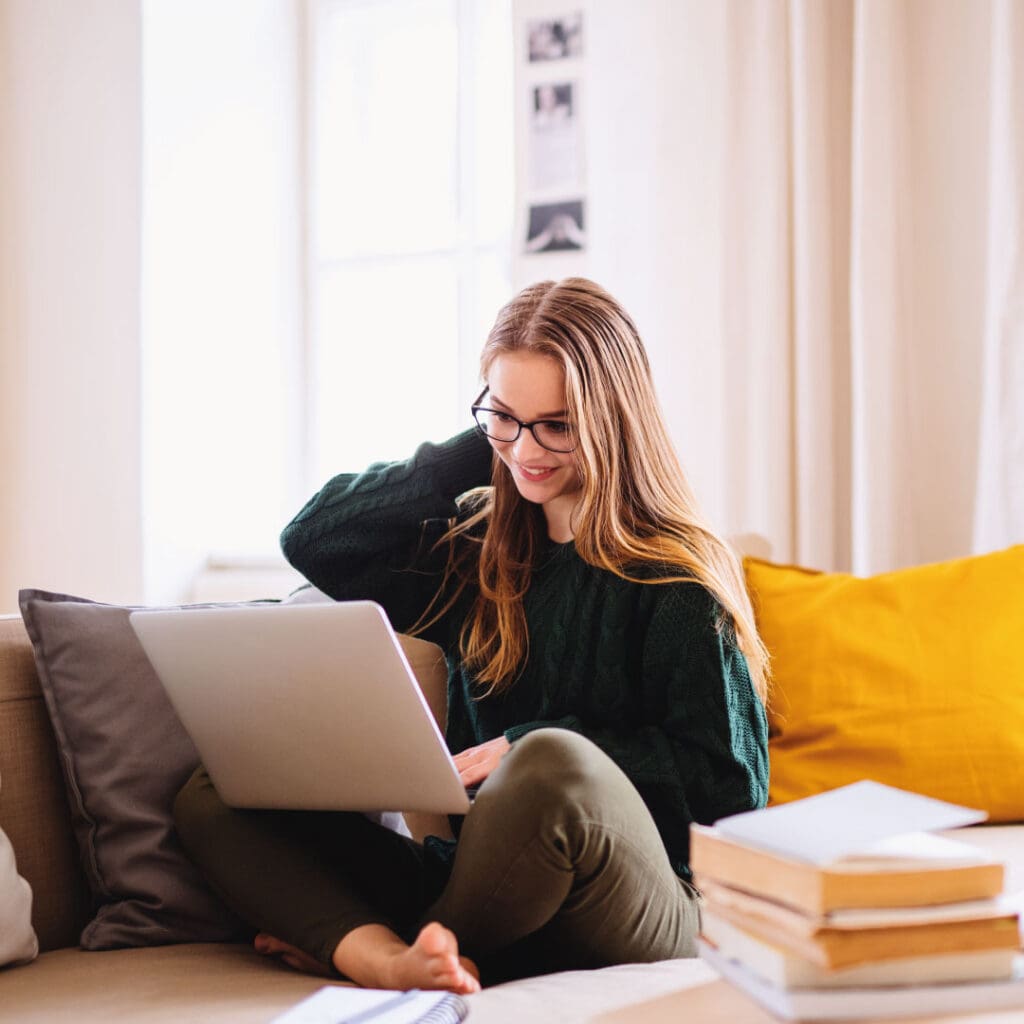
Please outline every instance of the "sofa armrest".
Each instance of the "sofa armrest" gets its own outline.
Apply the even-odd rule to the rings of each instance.
[[[0,793],[0,824],[13,845],[19,872],[33,889],[32,921],[43,951],[75,945],[90,913],[91,899],[79,862],[54,735],[38,683],[31,645],[20,616],[0,616],[0,775],[4,780]]]

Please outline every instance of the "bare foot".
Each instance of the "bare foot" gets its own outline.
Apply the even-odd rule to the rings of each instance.
[[[262,955],[278,957],[281,961],[296,970],[305,973],[330,977],[334,976],[329,967],[303,951],[267,933],[260,932],[255,938],[254,945],[255,950]]]
[[[461,994],[470,994],[480,990],[479,973],[473,961],[458,955],[457,939],[452,932],[437,922],[431,922],[424,926],[414,943],[404,952],[394,957],[390,966],[393,983],[390,988],[446,989]]]
[[[427,990],[446,990],[460,994],[471,994],[480,991],[479,972],[472,960],[459,956],[456,935],[437,922],[431,922],[424,926],[411,946],[405,944],[390,930],[378,925],[361,926],[346,935],[335,951],[333,963],[341,973],[364,986],[401,990],[416,988]]]

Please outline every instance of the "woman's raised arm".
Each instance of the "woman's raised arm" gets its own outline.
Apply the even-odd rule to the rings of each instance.
[[[476,430],[468,430],[441,444],[423,443],[409,460],[374,464],[361,473],[336,475],[304,506],[281,534],[281,546],[287,560],[313,584],[337,600],[369,599],[381,603],[397,631],[407,630],[418,619],[436,592],[442,577],[447,551],[431,552],[433,545],[445,532],[449,520],[457,515],[456,497],[473,488],[491,483],[491,447]]]

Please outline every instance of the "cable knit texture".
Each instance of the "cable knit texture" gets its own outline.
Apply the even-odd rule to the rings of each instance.
[[[474,595],[468,589],[453,608],[423,636],[443,646],[449,665],[447,743],[453,754],[502,734],[512,742],[534,729],[558,726],[584,735],[607,753],[629,777],[653,815],[676,873],[688,879],[688,826],[765,805],[768,780],[767,729],[764,709],[752,687],[745,659],[719,621],[720,607],[705,588],[695,583],[632,583],[582,561],[572,543],[549,543],[540,553],[524,603],[530,648],[519,679],[506,692],[488,698],[458,656],[458,636]],[[362,473],[336,475],[301,510],[281,536],[285,556],[309,581],[337,600],[372,599],[382,604],[397,631],[407,631],[419,618],[441,584],[447,552],[430,550],[457,512],[456,497],[467,490],[490,482],[493,460],[488,442],[472,430],[441,444],[423,444],[409,461],[375,464]],[[436,842],[431,846],[447,860],[453,851]]]

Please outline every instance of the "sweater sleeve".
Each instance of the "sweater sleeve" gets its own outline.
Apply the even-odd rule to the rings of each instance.
[[[566,728],[586,736],[611,757],[635,785],[651,811],[676,870],[688,876],[689,823],[710,823],[721,817],[765,805],[768,785],[767,723],[764,708],[752,686],[745,657],[730,639],[729,630],[716,627],[717,604],[702,586],[666,584],[652,617],[644,646],[643,679],[637,682],[642,722],[638,726],[595,724],[574,715],[516,725],[504,733],[510,742],[541,726]]]
[[[476,430],[469,430],[441,444],[424,443],[408,461],[376,463],[361,473],[335,475],[299,512],[281,534],[281,546],[286,559],[314,585],[337,600],[370,599],[382,604],[396,630],[407,630],[418,619],[437,591],[448,553],[430,551],[457,512],[456,498],[467,490],[490,483],[492,460],[491,446]]]

